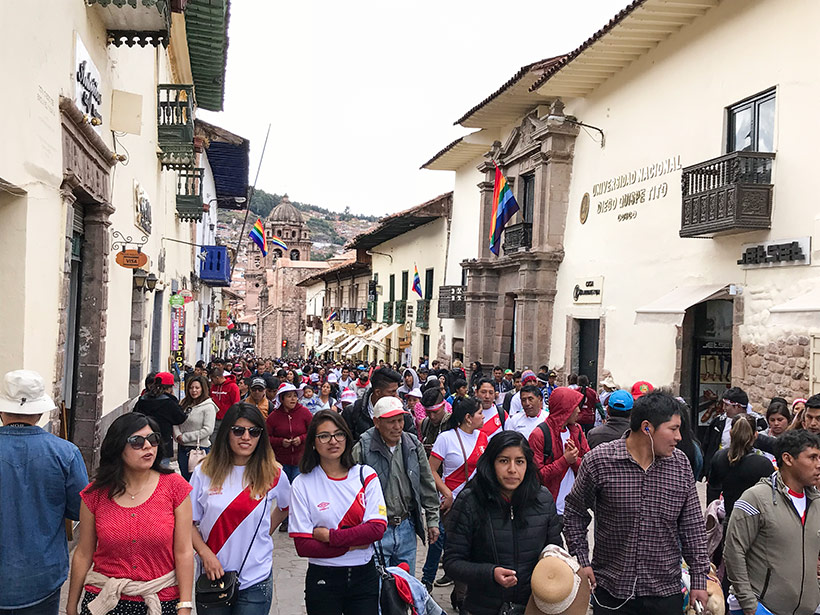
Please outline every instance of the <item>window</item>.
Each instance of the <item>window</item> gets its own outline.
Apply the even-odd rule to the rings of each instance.
[[[291,260],[296,261],[300,260],[300,253],[299,251],[295,249],[290,252],[290,258]]]
[[[389,301],[392,302],[395,300],[395,274],[390,274],[389,281]]]
[[[425,277],[424,298],[428,300],[432,300],[433,296],[434,269],[431,268],[426,270]]]
[[[528,174],[521,177],[523,183],[521,196],[522,198],[522,218],[524,222],[532,222],[535,198],[535,178],[534,174]]]
[[[736,104],[728,108],[728,135],[727,152],[742,151],[774,152],[775,93],[775,89],[768,91]]]
[[[283,254],[281,249],[278,249],[278,248],[274,250],[274,256],[277,258],[281,258]]]
[[[402,280],[401,299],[405,301],[407,300],[408,296],[409,275],[409,271],[403,271],[401,275],[402,275]]]
[[[467,286],[467,270],[463,268],[462,267],[461,276],[461,286]]]

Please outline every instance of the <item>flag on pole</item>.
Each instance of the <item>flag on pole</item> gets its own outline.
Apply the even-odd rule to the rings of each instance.
[[[268,252],[267,242],[264,233],[264,228],[259,217],[248,235],[259,248],[264,256],[266,256]]]
[[[501,234],[506,224],[520,208],[506,179],[496,164],[495,169],[494,191],[493,198],[493,207],[491,215],[489,242],[489,248],[492,253],[498,256],[501,239]]]
[[[423,298],[418,270],[416,265],[414,263],[414,278],[412,288],[413,291],[417,293],[420,298]]]
[[[337,310],[333,310],[328,316],[326,319],[327,322],[329,322],[336,318],[338,318],[338,312]]]
[[[287,252],[288,248],[286,244],[282,239],[277,236],[273,235],[271,239],[271,243],[275,246],[280,248],[284,251],[282,252]]]

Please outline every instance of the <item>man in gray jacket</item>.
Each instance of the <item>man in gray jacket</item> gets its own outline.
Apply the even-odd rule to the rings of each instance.
[[[731,608],[734,598],[745,615],[770,612],[775,614],[812,615],[820,602],[820,591],[817,580],[817,567],[820,544],[820,493],[814,485],[820,480],[820,437],[806,430],[792,430],[778,437],[775,447],[778,471],[746,490],[736,502],[728,524],[724,550],[724,558],[733,593],[729,598]],[[758,610],[758,605],[763,606],[767,611]]]
[[[403,431],[405,414],[401,400],[395,397],[383,397],[377,401],[373,408],[374,427],[363,433],[353,450],[353,456],[357,463],[366,464],[376,470],[383,490],[387,510],[388,526],[381,543],[387,566],[396,566],[402,562],[407,562],[411,574],[415,573],[417,535],[424,541],[435,542],[438,537],[439,503],[434,480],[424,447],[415,435]]]

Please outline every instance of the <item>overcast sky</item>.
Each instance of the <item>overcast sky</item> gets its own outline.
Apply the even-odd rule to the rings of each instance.
[[[233,0],[231,10],[225,105],[223,113],[199,112],[201,117],[251,140],[251,178],[253,182],[268,123],[272,126],[258,186],[268,192],[287,193],[293,199],[341,211],[348,205],[353,213],[382,215],[410,207],[452,189],[453,172],[419,170],[419,166],[454,139],[470,131],[453,124],[462,114],[493,92],[525,64],[567,52],[577,47],[625,6],[628,0],[585,0],[572,2],[551,0],[415,0],[411,2],[304,0],[289,2],[262,0]]]

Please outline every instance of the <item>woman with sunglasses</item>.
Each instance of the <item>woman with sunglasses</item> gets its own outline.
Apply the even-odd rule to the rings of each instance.
[[[300,474],[293,483],[289,530],[298,554],[309,559],[305,585],[305,602],[308,615],[377,615],[379,611],[379,577],[373,562],[373,543],[382,539],[387,526],[386,509],[382,490],[376,473],[370,466],[354,465],[352,435],[344,419],[333,410],[321,410],[314,416],[307,433],[304,454],[300,462]]]
[[[193,555],[191,544],[191,487],[181,476],[161,466],[158,450],[161,440],[155,420],[138,413],[127,413],[116,419],[106,433],[100,452],[100,464],[94,481],[81,492],[82,501],[80,519],[82,530],[73,556],[66,613],[70,615],[90,615],[89,605],[108,615],[147,615],[149,603],[159,602],[162,615],[189,615],[192,609]],[[83,588],[86,593],[79,605]]]
[[[210,453],[194,471],[191,479],[193,512],[193,545],[201,561],[203,571],[211,581],[221,578],[226,570],[238,572],[239,587],[238,598],[233,606],[221,608],[209,608],[207,612],[212,615],[266,615],[271,607],[273,584],[272,574],[273,552],[272,530],[287,517],[290,495],[290,483],[264,438],[266,432],[264,418],[256,405],[240,402],[229,407],[213,440]]]

